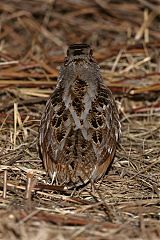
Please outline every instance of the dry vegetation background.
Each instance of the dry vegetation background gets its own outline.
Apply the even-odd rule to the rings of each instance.
[[[0,4],[0,239],[31,239],[36,240],[61,239],[115,240],[124,239],[160,239],[160,0],[137,0],[133,1],[117,0],[56,0],[2,0]],[[38,154],[37,141],[39,120],[45,105],[46,100],[55,87],[59,66],[63,61],[67,46],[72,43],[79,43],[81,42],[91,44],[94,50],[94,54],[100,66],[105,82],[109,85],[118,101],[121,114],[122,130],[121,146],[118,150],[115,160],[108,175],[91,189],[89,185],[83,189],[75,191],[64,191],[51,185]]]

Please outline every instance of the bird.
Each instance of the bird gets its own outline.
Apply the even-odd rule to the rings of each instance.
[[[94,183],[103,177],[112,163],[115,155],[117,145],[118,145],[121,133],[121,127],[117,105],[112,93],[110,89],[105,85],[100,72],[100,68],[93,56],[93,51],[89,44],[82,43],[69,45],[67,52],[67,56],[64,58],[64,62],[60,69],[59,75],[57,79],[57,84],[53,92],[47,102],[40,121],[39,132],[39,144],[41,156],[47,173],[51,179],[51,183],[69,188],[74,188],[88,184],[89,182]]]

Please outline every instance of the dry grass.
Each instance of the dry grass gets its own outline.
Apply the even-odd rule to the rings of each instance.
[[[51,239],[103,239],[115,240],[124,239],[160,239],[160,101],[160,46],[159,41],[160,37],[158,0],[146,1],[111,1],[70,1],[24,1],[6,1],[0,5],[1,17],[0,58],[0,209],[0,239],[42,239],[46,240]],[[65,190],[60,187],[49,185],[50,181],[45,172],[38,154],[37,142],[39,121],[47,98],[55,87],[59,64],[63,61],[64,53],[68,44],[77,42],[88,42],[95,48],[95,56],[101,67],[103,77],[114,93],[118,101],[121,114],[122,130],[121,145],[118,150],[113,164],[108,174],[96,184],[76,191]]]

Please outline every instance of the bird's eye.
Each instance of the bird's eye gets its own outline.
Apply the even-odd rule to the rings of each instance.
[[[89,53],[91,57],[93,54],[93,50],[91,48]]]
[[[68,57],[65,57],[64,60],[64,65],[67,65],[68,61]]]
[[[69,56],[69,49],[67,49],[67,56]]]

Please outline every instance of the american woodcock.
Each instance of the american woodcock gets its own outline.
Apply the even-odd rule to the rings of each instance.
[[[119,140],[120,130],[120,126],[119,117],[116,104],[111,91],[105,86],[98,66],[92,55],[92,50],[88,44],[73,44],[68,49],[64,64],[61,68],[56,88],[47,102],[45,110],[42,116],[39,131],[39,139],[40,149],[45,168],[49,175],[56,184],[71,187],[80,186],[90,181],[95,182],[103,176],[112,162],[115,154],[116,146]]]

